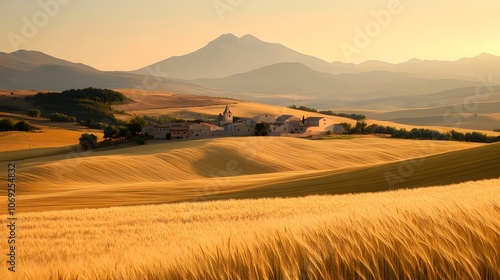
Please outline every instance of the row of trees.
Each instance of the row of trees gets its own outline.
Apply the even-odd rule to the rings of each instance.
[[[344,127],[344,133],[349,134],[389,134],[393,138],[428,140],[448,140],[485,143],[491,143],[500,141],[500,136],[489,136],[483,133],[477,132],[467,133],[463,133],[452,130],[445,133],[435,130],[419,128],[415,128],[408,130],[403,128],[399,129],[389,126],[385,126],[376,124],[368,125],[364,122],[357,122],[355,126],[353,126],[349,123],[341,123]]]
[[[137,115],[128,122],[118,122],[114,125],[109,125],[103,129],[104,139],[110,141],[114,139],[123,139],[127,138],[128,139],[132,137],[137,136],[141,134],[142,128],[146,123],[143,117]]]
[[[55,112],[57,113],[53,113],[48,116],[49,119],[54,122],[67,122],[72,123],[76,122],[76,117],[70,116],[61,113]],[[40,117],[41,115],[41,111],[37,109],[30,109],[27,111],[27,115],[31,117]]]
[[[365,120],[366,118],[366,116],[365,115],[357,114],[337,113],[332,112],[334,111],[329,110],[327,111],[319,111],[319,113],[327,115],[336,116],[341,117],[348,118],[356,120]]]
[[[14,120],[10,119],[0,119],[0,131],[30,131],[40,129],[27,121],[23,121],[15,122]]]
[[[322,114],[341,117],[348,118],[356,120],[362,120],[366,119],[366,115],[356,114],[338,113],[334,113],[334,112],[330,110],[318,111],[317,109],[305,106],[300,106],[292,105],[288,108],[295,109],[310,112],[316,112]]]
[[[72,116],[70,116],[60,113],[53,113],[49,115],[49,119],[54,122],[67,122],[72,123],[76,122],[76,118]]]
[[[88,122],[92,125],[100,125],[98,128],[103,129],[103,137],[105,141],[109,144],[114,140],[118,140],[131,139],[140,135],[142,128],[146,123],[143,117],[139,116],[136,116],[128,122],[102,123]],[[79,144],[85,149],[91,149],[95,148],[99,146],[96,135],[86,133],[82,134],[79,140]],[[137,142],[139,144],[144,144],[144,139],[138,137]]]

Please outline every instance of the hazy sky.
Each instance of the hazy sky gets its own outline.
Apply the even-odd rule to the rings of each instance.
[[[101,70],[133,70],[175,55],[181,55],[194,51],[225,32],[240,36],[250,33],[265,41],[281,43],[297,51],[318,57],[328,61],[359,62],[372,59],[394,62],[402,62],[412,58],[450,60],[477,55],[484,52],[500,55],[500,0],[306,0],[134,0],[0,0],[0,52],[11,52],[18,49],[38,50],[59,58],[90,65]]]

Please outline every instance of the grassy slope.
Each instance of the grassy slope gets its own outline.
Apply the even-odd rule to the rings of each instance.
[[[0,152],[4,152],[13,151],[9,153],[2,153],[0,156],[0,161],[9,160],[15,160],[19,154],[26,153],[27,151],[32,152],[32,149],[49,148],[67,149],[69,145],[77,145],[80,137],[84,131],[76,131],[61,129],[54,129],[44,128],[39,131],[27,132],[19,132],[15,131],[9,132],[0,132]],[[102,135],[94,130],[90,129],[89,128],[88,133],[94,133],[102,141]]]
[[[384,164],[367,168],[352,168],[336,172],[329,171],[313,174],[309,176],[298,176],[283,182],[273,183],[263,186],[221,195],[217,198],[250,198],[280,196],[299,196],[311,194],[333,194],[384,191],[397,188],[415,188],[424,187],[435,184],[450,184],[473,180],[488,179],[500,177],[500,143],[486,146],[458,151],[416,159]]]
[[[298,198],[220,201],[201,203],[188,203],[25,213],[17,214],[20,225],[17,274],[10,273],[5,269],[0,270],[0,279],[21,279],[27,275],[34,279],[88,279],[240,279],[272,279],[282,275],[283,279],[299,279],[307,273],[309,279],[451,279],[499,279],[500,257],[498,249],[500,245],[500,178],[491,181],[471,182],[450,186],[367,194],[328,196],[313,196]]]
[[[407,187],[457,182],[473,179],[490,178],[499,172],[499,159],[495,157],[500,146],[454,142],[432,141],[418,141],[374,138],[328,141],[316,141],[279,137],[242,137],[178,142],[158,142],[151,144],[123,149],[80,153],[73,151],[61,154],[29,158],[31,152],[27,151],[16,155],[26,159],[18,161],[19,210],[64,209],[121,205],[130,205],[240,197],[290,196],[320,193],[338,193],[389,190],[389,186],[384,176],[386,170],[398,175],[400,161],[471,148],[471,149],[417,161],[415,172],[406,178],[404,184],[397,184],[393,187]]]
[[[335,110],[350,113],[356,113],[363,114],[377,122],[377,120],[391,121],[400,124],[414,127],[429,126],[433,126],[458,130],[462,129],[477,130],[484,130],[485,133],[493,135],[492,130],[496,128],[500,128],[500,113],[498,110],[500,102],[485,102],[475,104],[475,103],[452,106],[412,109],[407,109],[391,111],[374,110],[339,109]]]

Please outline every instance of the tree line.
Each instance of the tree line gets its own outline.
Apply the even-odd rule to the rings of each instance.
[[[6,118],[4,119],[0,119],[0,131],[27,131],[38,130],[39,128],[33,125],[27,121],[23,121],[15,122],[15,121],[11,119]]]
[[[85,149],[91,149],[96,148],[100,146],[106,145],[108,146],[112,144],[113,140],[123,141],[124,140],[133,140],[135,137],[135,141],[139,144],[143,144],[146,137],[142,137],[141,134],[142,128],[146,123],[143,117],[139,116],[134,116],[131,120],[127,122],[123,121],[119,121],[112,123],[99,123],[100,126],[99,129],[102,129],[104,141],[99,143],[97,141],[98,137],[93,134],[83,133],[79,139],[79,144]]]
[[[366,115],[356,114],[340,113],[336,113],[330,110],[328,110],[318,111],[317,109],[305,106],[300,105],[302,106],[290,105],[292,106],[288,106],[288,108],[300,110],[310,112],[314,112],[327,115],[348,118],[360,121],[360,120],[364,120],[366,119]]]
[[[408,130],[404,128],[398,129],[394,127],[376,124],[368,125],[364,122],[358,122],[353,126],[349,123],[342,123],[345,134],[389,134],[393,138],[424,140],[444,140],[463,141],[470,142],[489,143],[500,142],[500,136],[489,136],[483,133],[479,132],[464,133],[453,130],[444,133],[436,130],[420,128],[415,128]]]

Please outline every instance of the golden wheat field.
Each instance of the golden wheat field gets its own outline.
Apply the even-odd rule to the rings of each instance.
[[[27,150],[43,148],[63,147],[70,145],[77,145],[80,137],[83,132],[81,131],[76,131],[61,129],[42,129],[41,131],[29,132],[20,132],[16,131],[0,133],[0,152],[19,150]],[[99,138],[103,138],[97,133],[93,131],[90,133],[95,133]]]
[[[489,145],[459,142],[429,141],[413,141],[372,137],[346,140],[311,140],[282,137],[240,137],[185,141],[152,141],[145,145],[119,149],[96,151],[57,150],[57,154],[41,156],[30,151],[0,153],[4,157],[16,162],[18,177],[19,210],[24,211],[145,204],[186,201],[196,198],[225,197],[294,196],[303,194],[340,193],[387,190],[388,186],[384,174],[387,170],[374,169],[371,174],[359,177],[359,173],[376,168],[398,169],[398,162],[464,150],[470,150],[472,154],[461,158],[475,158],[478,153],[494,154],[500,145]],[[462,181],[489,177],[482,173],[489,168],[473,162],[460,161],[461,165],[450,171],[467,174],[460,169],[471,170],[480,177],[466,177],[452,176]],[[430,172],[431,176],[411,176],[428,179],[412,187],[429,185],[446,176]],[[439,160],[426,162],[429,166],[438,168],[443,163]],[[368,184],[350,184],[361,178]],[[490,147],[494,152],[475,150]],[[500,177],[500,172],[495,169],[492,175]],[[447,185],[450,181],[439,182]],[[334,176],[343,176],[340,180]],[[420,166],[416,172],[424,167]]]
[[[446,186],[384,192],[330,196],[310,196],[299,198],[285,198],[204,202],[22,213],[18,214],[18,272],[14,274],[0,270],[0,279],[500,279],[500,178]],[[0,216],[3,224],[7,217]]]

